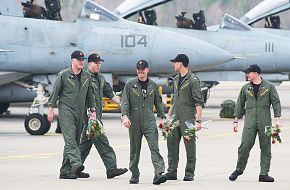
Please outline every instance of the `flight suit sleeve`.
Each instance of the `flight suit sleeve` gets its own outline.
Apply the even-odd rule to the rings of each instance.
[[[111,99],[115,96],[115,94],[110,84],[106,81],[103,82],[105,82],[104,85],[103,91],[103,95],[108,98]]]
[[[60,92],[62,87],[62,74],[59,74],[57,77],[53,87],[53,90],[48,100],[48,106],[51,107],[56,108],[57,106],[56,102],[57,102],[59,95]]]
[[[270,92],[270,99],[274,112],[274,117],[281,117],[281,105],[279,96],[277,91],[274,85],[272,85],[272,88]]]
[[[86,100],[86,104],[88,107],[89,108],[95,108],[96,106],[95,98],[94,93],[93,87],[92,84],[92,79],[90,78],[88,90]]]
[[[196,78],[192,80],[192,85],[191,83],[192,87],[191,89],[192,99],[193,99],[195,103],[195,107],[199,106],[203,106],[204,102],[202,94],[201,89],[200,81]]]
[[[243,117],[245,104],[246,98],[244,87],[243,87],[240,92],[235,108],[235,112],[234,116],[238,118],[239,119],[241,119]]]
[[[162,101],[162,98],[158,90],[158,86],[156,84],[156,88],[154,89],[155,91],[154,104],[157,111],[157,117],[166,118],[165,113],[164,109],[165,111],[164,105]]]
[[[129,102],[129,97],[130,99],[129,92],[130,94],[129,89],[129,84],[127,83],[124,88],[122,95],[121,108],[121,115],[127,115],[128,117],[129,111],[129,107],[130,109]]]

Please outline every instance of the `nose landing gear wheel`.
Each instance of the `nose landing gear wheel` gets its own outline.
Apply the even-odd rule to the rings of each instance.
[[[33,135],[42,135],[48,132],[50,128],[51,125],[47,119],[47,115],[46,114],[42,115],[38,113],[34,113],[25,117],[25,123],[24,121],[26,131],[30,134]]]

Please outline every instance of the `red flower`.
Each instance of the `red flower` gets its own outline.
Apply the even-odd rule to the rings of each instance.
[[[89,133],[88,137],[89,135],[89,139],[92,139],[93,137],[93,133]]]
[[[184,141],[187,142],[189,141],[189,139],[184,137]]]
[[[164,130],[167,132],[170,130],[167,128]]]
[[[278,132],[277,134],[276,132],[272,134],[273,137],[277,137],[278,136]]]
[[[160,130],[161,129],[163,128],[163,124],[161,122],[159,125]]]
[[[273,138],[272,143],[273,144],[275,144],[275,140]]]

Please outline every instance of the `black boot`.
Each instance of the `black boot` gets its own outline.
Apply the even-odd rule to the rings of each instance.
[[[61,174],[59,177],[59,179],[77,179],[77,176],[73,174]]]
[[[80,172],[77,176],[79,178],[89,178],[90,177],[89,173]]]
[[[130,184],[138,184],[139,182],[139,175],[133,174],[132,173],[131,179],[129,181]]]
[[[84,170],[84,166],[83,165],[79,165],[79,166],[74,167],[71,172],[72,174],[77,176]]]
[[[183,181],[193,181],[194,179],[194,177],[189,175],[185,175],[183,179]]]
[[[167,179],[166,175],[159,174],[155,174],[153,181],[153,184],[156,185],[161,185],[159,184],[164,183],[168,180]]]
[[[168,181],[169,180],[177,180],[177,175],[172,174],[167,172],[165,175],[166,175]]]
[[[270,176],[266,175],[259,175],[259,182],[274,182],[274,178]]]
[[[118,168],[111,170],[107,171],[107,178],[109,179],[113,178],[117,176],[119,176],[127,172],[129,170],[126,168]]]
[[[229,176],[229,180],[234,181],[238,178],[238,176],[243,174],[243,172],[236,170]]]

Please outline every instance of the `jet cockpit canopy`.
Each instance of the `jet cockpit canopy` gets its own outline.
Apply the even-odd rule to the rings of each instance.
[[[248,25],[244,23],[238,19],[228,14],[225,14],[223,18],[223,20],[221,24],[220,23],[220,28],[224,29],[239,30],[249,31],[253,28]]]
[[[245,23],[250,25],[260,20],[272,15],[279,13],[288,9],[290,9],[290,1],[288,0],[265,0],[256,6],[244,15],[241,19]]]
[[[80,18],[88,18],[93,20],[102,21],[115,21],[119,20],[119,17],[110,11],[103,7],[99,5],[92,1],[89,0],[84,2],[83,8],[80,15]]]

